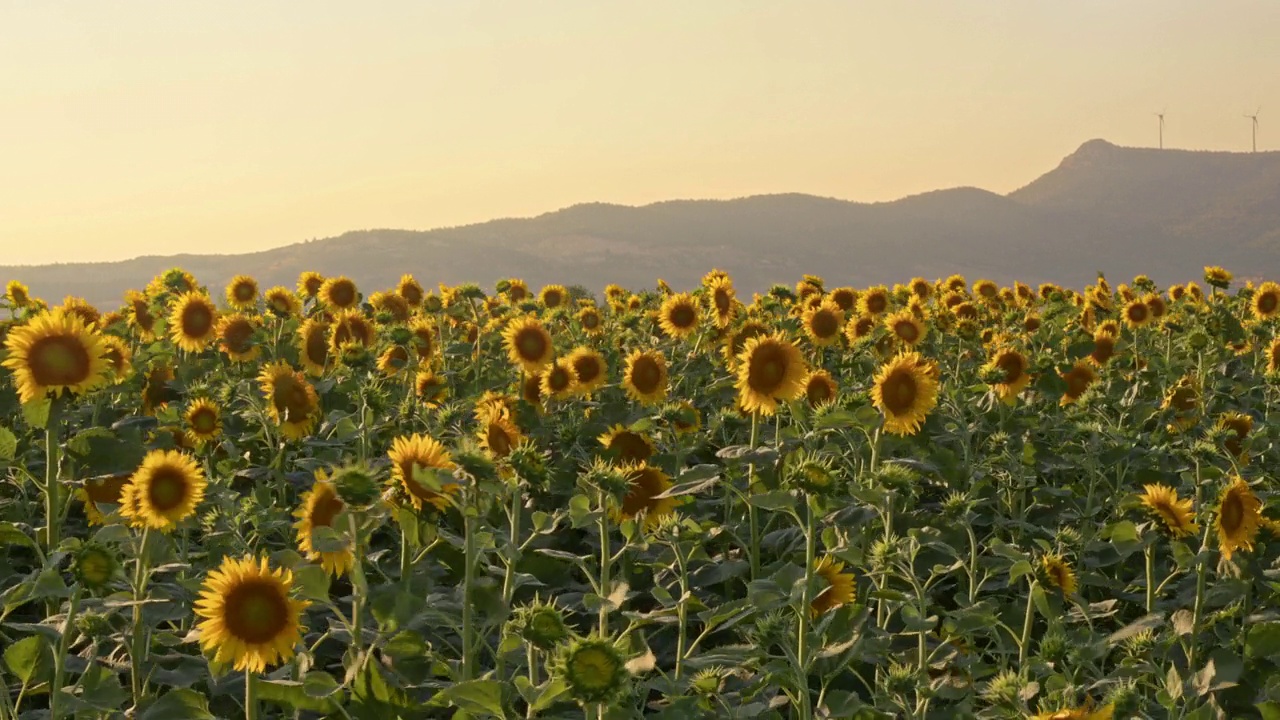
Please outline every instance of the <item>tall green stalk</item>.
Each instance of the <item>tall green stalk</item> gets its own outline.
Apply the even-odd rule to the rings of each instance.
[[[258,708],[256,686],[256,677],[254,673],[247,670],[244,676],[245,680],[245,716],[246,720],[256,720],[258,716]]]
[[[82,593],[82,587],[78,582],[74,587],[59,642],[54,659],[54,670],[53,681],[50,689],[49,716],[52,720],[59,720],[62,714],[61,702],[65,673],[65,661],[68,654],[68,648],[74,632],[74,622]]]
[[[815,516],[812,498],[806,496],[804,529],[805,535],[805,572],[802,590],[801,605],[798,609],[797,649],[796,672],[797,690],[801,699],[800,710],[802,720],[812,720],[813,712],[808,683],[809,655],[810,651],[808,645],[809,621],[812,604],[812,588],[816,555],[816,539]]]
[[[749,465],[746,493],[750,536],[749,559],[751,580],[757,580],[760,574],[760,537],[758,511],[756,507],[750,500],[755,482],[756,467],[754,460]],[[759,411],[752,413],[752,420],[749,444],[753,454],[758,443]]]
[[[610,590],[611,559],[612,555],[609,532],[608,513],[605,494],[601,488],[598,492],[598,505],[600,512],[598,523],[598,529],[600,537],[601,553],[599,575],[599,592],[601,596],[601,604],[598,616],[598,631],[601,638],[608,637],[608,609],[606,603]]]
[[[468,496],[463,508],[464,520],[464,574],[462,620],[463,681],[475,679],[476,655],[473,605],[474,601],[475,569],[478,553],[476,533],[473,501],[473,491],[468,490]]]
[[[51,403],[46,426],[46,476],[45,480],[46,522],[46,555],[54,551],[60,543],[61,505],[60,464],[60,440],[62,421],[62,402],[56,398]]]
[[[146,689],[143,667],[146,653],[145,630],[143,623],[142,602],[145,598],[148,575],[147,571],[150,529],[145,525],[140,538],[133,585],[132,623],[130,641],[131,679],[132,694],[135,708],[139,708]]]

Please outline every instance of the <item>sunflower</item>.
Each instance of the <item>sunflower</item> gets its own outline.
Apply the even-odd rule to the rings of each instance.
[[[408,302],[397,293],[379,291],[371,294],[369,298],[369,304],[375,311],[388,314],[395,323],[405,323],[410,319],[411,308]]]
[[[1270,343],[1266,353],[1267,359],[1266,374],[1274,376],[1280,374],[1280,337]]]
[[[1180,300],[1185,296],[1186,290],[1184,286],[1180,285],[1173,285],[1168,288],[1168,295],[1171,302],[1176,302]]]
[[[59,309],[66,313],[80,317],[86,327],[91,327],[96,324],[100,318],[100,313],[97,308],[82,298],[71,296],[65,297],[62,305]]]
[[[887,432],[898,435],[912,435],[918,432],[927,415],[936,406],[939,384],[936,365],[914,352],[904,352],[882,366],[875,377],[871,395],[874,406],[884,414],[884,427]]]
[[[1055,553],[1050,553],[1042,556],[1042,567],[1048,579],[1050,585],[1058,589],[1066,596],[1074,594],[1077,588],[1077,581],[1075,573],[1069,562],[1062,555]]]
[[[850,318],[846,324],[844,330],[846,338],[851,345],[856,345],[871,338],[873,332],[878,325],[874,316],[866,315],[861,316]]]
[[[105,514],[99,504],[120,505],[123,488],[127,486],[132,477],[131,473],[125,472],[110,475],[94,477],[86,479],[82,488],[76,490],[75,495],[84,505],[84,510],[87,522],[90,526],[103,524]]]
[[[576,638],[566,645],[562,645],[552,666],[553,672],[567,689],[569,696],[585,707],[609,705],[626,691],[630,677],[624,658],[612,641],[596,636],[585,638]]]
[[[1255,291],[1250,301],[1250,309],[1255,318],[1262,320],[1268,320],[1280,313],[1280,285],[1270,281],[1265,281]]]
[[[376,334],[376,330],[369,320],[357,310],[345,310],[335,314],[330,339],[330,353],[339,354],[342,347],[353,342],[364,348],[368,348],[373,345]]]
[[[281,568],[271,569],[266,558],[256,559],[246,556],[240,559],[225,557],[219,567],[208,574],[194,608],[195,615],[204,619],[197,624],[200,645],[204,652],[212,652],[216,663],[233,665],[234,670],[262,674],[271,665],[281,664],[293,659],[296,647],[301,641],[300,616],[309,603],[291,597],[293,578],[291,571]]]
[[[1173,418],[1168,427],[1169,432],[1174,433],[1184,432],[1192,427],[1199,421],[1200,387],[1197,378],[1191,375],[1186,375],[1179,379],[1168,392],[1162,404],[1162,410],[1173,410]]]
[[[330,328],[329,324],[317,318],[309,318],[297,329],[295,341],[301,363],[308,374],[315,376],[323,375],[329,362],[330,355],[328,334]]]
[[[1162,484],[1145,484],[1143,494],[1138,497],[1152,515],[1163,523],[1175,538],[1196,535],[1199,531],[1199,526],[1195,523],[1191,499],[1180,500],[1175,489]]]
[[[197,506],[203,499],[207,483],[200,465],[190,455],[172,450],[153,450],[145,456],[142,463],[121,492],[121,514],[135,526],[148,528],[166,533],[170,532],[181,522],[194,514]]]
[[[166,407],[177,398],[179,394],[169,385],[175,378],[172,366],[163,362],[159,362],[146,373],[142,391],[142,408],[145,415],[154,415]]]
[[[551,337],[540,321],[532,316],[523,316],[512,320],[507,325],[502,334],[510,362],[522,368],[528,373],[538,371],[550,364],[554,354],[554,349]]]
[[[543,397],[559,400],[566,399],[576,392],[577,380],[576,368],[565,358],[561,358],[550,365],[542,375],[541,393]]]
[[[284,286],[275,286],[265,292],[264,297],[268,310],[278,317],[292,317],[300,315],[302,308],[301,302],[293,292]]]
[[[517,278],[511,278],[507,280],[507,288],[505,292],[509,300],[513,303],[521,303],[530,297],[530,291],[527,284],[521,279]]]
[[[50,393],[83,394],[106,382],[109,363],[105,357],[108,347],[100,335],[88,329],[80,317],[55,310],[43,312],[23,325],[11,330],[4,341],[9,354],[0,365],[12,370],[21,402],[26,403],[41,399]]]
[[[1109,704],[1093,711],[1089,705],[1081,708],[1070,708],[1040,713],[1032,716],[1030,720],[1113,720],[1114,712],[1114,704]]]
[[[1233,483],[1225,488],[1220,499],[1216,520],[1220,549],[1224,559],[1230,560],[1236,550],[1251,551],[1262,521],[1260,500],[1256,497],[1247,483],[1241,477],[1236,477]]]
[[[358,305],[360,298],[358,290],[354,282],[345,276],[339,276],[326,279],[319,290],[318,296],[329,308],[340,309],[352,309]]]
[[[23,308],[29,303],[31,299],[28,287],[19,281],[12,280],[7,283],[4,296],[11,306],[18,308]]]
[[[128,322],[142,340],[149,341],[155,338],[155,326],[156,318],[151,309],[149,299],[143,294],[135,290],[130,290],[125,294],[126,314]]]
[[[659,324],[664,332],[668,335],[675,338],[685,338],[696,330],[700,320],[700,315],[698,305],[691,295],[687,293],[671,294],[664,300],[659,309]]]
[[[846,564],[829,555],[817,560],[814,569],[814,577],[823,587],[812,599],[810,605],[810,613],[812,617],[817,617],[829,611],[854,602],[856,595],[854,574],[842,572]]]
[[[520,429],[511,419],[510,412],[504,410],[494,410],[492,405],[489,409],[480,413],[480,427],[477,433],[482,447],[495,459],[506,457],[523,441],[524,437]]]
[[[887,311],[889,301],[887,288],[883,286],[875,286],[864,291],[859,295],[857,309],[859,315],[865,315],[875,317]]]
[[[391,377],[396,375],[410,365],[410,351],[402,345],[393,345],[386,348],[380,355],[377,361],[377,368],[386,376]]]
[[[702,420],[701,415],[695,406],[689,400],[682,400],[673,407],[668,416],[670,420],[672,428],[679,437],[695,433],[701,429]]]
[[[721,328],[727,328],[734,318],[736,306],[735,291],[731,280],[726,276],[719,276],[711,280],[707,286],[709,306],[716,325]]]
[[[603,322],[599,310],[593,306],[588,306],[581,309],[576,316],[579,324],[587,335],[594,336],[598,336],[604,332]]]
[[[809,373],[803,381],[805,397],[810,407],[814,408],[834,402],[837,398],[839,388],[833,377],[823,368]]]
[[[1153,322],[1161,322],[1167,312],[1167,305],[1163,297],[1155,293],[1149,293],[1143,297],[1143,302],[1147,305]]]
[[[995,351],[983,369],[999,379],[992,384],[992,388],[1001,401],[1008,405],[1016,404],[1017,397],[1030,383],[1031,377],[1028,371],[1030,364],[1028,358],[1016,349],[1005,347]]]
[[[444,401],[448,394],[448,387],[445,380],[428,367],[418,369],[414,381],[415,395],[429,408],[437,406]]]
[[[858,292],[854,289],[850,287],[841,287],[831,290],[827,298],[843,311],[847,315],[855,311],[858,297]]]
[[[739,404],[749,413],[775,414],[779,403],[796,399],[804,393],[803,381],[808,371],[798,348],[779,333],[750,338],[738,357],[739,365],[735,384],[739,392]]]
[[[296,540],[300,551],[308,561],[319,561],[324,570],[334,577],[338,577],[350,571],[354,564],[354,554],[349,546],[339,551],[316,551],[312,543],[312,535],[316,527],[333,527],[334,520],[345,510],[345,504],[338,495],[336,488],[328,479],[324,472],[320,471],[312,488],[301,497],[299,507],[292,513],[297,519],[293,526],[297,529]]]
[[[577,379],[573,390],[580,395],[587,396],[596,390],[605,385],[608,380],[607,368],[605,358],[596,350],[584,346],[577,348],[567,355],[565,359],[574,369]]]
[[[618,516],[622,519],[635,519],[643,514],[645,527],[657,525],[664,517],[674,512],[677,502],[675,498],[668,497],[662,498],[656,497],[668,491],[672,486],[669,476],[660,469],[640,461],[636,463],[624,466],[622,470],[626,477],[628,489],[618,511]]]
[[[197,445],[217,439],[222,431],[222,419],[219,407],[207,398],[202,398],[195,401],[184,414],[183,418],[187,426],[186,435],[191,443]]]
[[[127,379],[132,373],[132,351],[130,346],[124,339],[111,335],[103,335],[102,340],[105,347],[104,356],[114,382],[118,384]]]
[[[1227,432],[1228,436],[1223,445],[1232,455],[1241,460],[1245,459],[1245,449],[1243,444],[1253,429],[1254,421],[1253,416],[1237,411],[1228,411],[1219,417],[1217,423],[1218,428]]]
[[[655,452],[653,441],[641,432],[630,430],[621,425],[615,425],[596,439],[604,446],[604,451],[622,463],[639,463],[647,461]]]
[[[767,327],[763,324],[754,320],[745,321],[736,331],[726,333],[723,345],[723,352],[727,365],[731,368],[737,368],[738,357],[745,347],[746,342],[750,339],[767,333]]]
[[[1204,279],[1206,283],[1216,288],[1225,290],[1230,284],[1234,277],[1231,272],[1219,266],[1206,266],[1204,269]]]
[[[396,292],[403,300],[413,307],[419,306],[422,302],[424,295],[424,289],[411,274],[403,274],[397,285]]]
[[[249,310],[256,307],[259,289],[257,281],[247,275],[236,275],[226,287],[225,294],[229,305],[236,310]]]
[[[1093,347],[1089,357],[1089,361],[1096,366],[1101,367],[1105,365],[1115,355],[1117,342],[1115,335],[1109,333],[1104,329],[1100,329],[1093,334]]]
[[[393,442],[389,455],[392,465],[391,481],[403,488],[415,509],[421,510],[426,503],[441,511],[449,507],[449,497],[458,493],[461,487],[450,481],[455,467],[450,454],[439,441],[425,435],[415,434],[396,438]]]
[[[542,373],[536,371],[525,374],[521,381],[521,399],[535,408],[541,413],[543,400],[542,389]]]
[[[829,346],[838,343],[845,320],[845,315],[843,310],[833,302],[825,300],[805,310],[801,316],[801,323],[805,333],[816,346]]]
[[[237,313],[224,316],[218,321],[217,330],[220,350],[233,362],[250,362],[256,359],[260,352],[260,347],[253,343],[253,337],[259,326],[259,318],[251,317]]]
[[[1083,361],[1077,361],[1069,371],[1060,374],[1062,379],[1066,384],[1066,388],[1060,400],[1060,405],[1065,406],[1076,402],[1097,379],[1096,373],[1088,363]]]
[[[172,341],[181,349],[190,352],[200,352],[213,340],[217,332],[218,312],[212,301],[205,295],[195,292],[188,292],[178,297],[173,306],[169,319],[169,330]]]
[[[973,285],[973,290],[974,294],[988,301],[995,299],[998,295],[999,289],[996,283],[990,280],[984,279],[978,279]]]
[[[1153,319],[1150,307],[1145,301],[1136,299],[1129,302],[1123,309],[1123,316],[1126,323],[1130,328],[1135,329],[1149,324]]]
[[[538,300],[546,309],[554,309],[563,305],[568,301],[569,295],[568,290],[562,285],[554,284],[543,287],[539,293]]]
[[[263,367],[258,377],[261,389],[268,401],[267,410],[273,421],[280,425],[282,435],[288,439],[297,440],[306,436],[311,430],[319,414],[319,400],[314,388],[301,373],[294,370],[287,362],[277,361]]]
[[[885,325],[895,336],[900,342],[908,348],[914,347],[917,343],[921,342],[927,333],[928,329],[909,309],[888,316],[885,320]]]

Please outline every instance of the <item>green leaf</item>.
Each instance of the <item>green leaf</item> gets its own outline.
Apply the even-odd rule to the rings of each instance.
[[[1034,570],[1030,562],[1025,560],[1018,560],[1010,569],[1010,579],[1009,584],[1011,585],[1015,583],[1021,578],[1026,575],[1033,574]]]
[[[22,404],[22,411],[24,419],[32,428],[43,429],[47,426],[49,419],[51,408],[51,401],[47,398],[43,398],[38,400]]]
[[[1280,720],[1280,702],[1269,701],[1255,705],[1260,713],[1261,720]]]
[[[337,711],[338,703],[332,696],[339,688],[337,681],[325,672],[312,672],[307,675],[302,682],[295,681],[258,679],[257,684],[259,699],[294,710],[333,713]]]
[[[311,539],[313,549],[318,552],[341,552],[347,550],[349,546],[347,537],[328,526],[317,526],[312,528]]]
[[[17,449],[17,437],[7,428],[0,425],[0,461],[7,463],[15,458]]]
[[[327,601],[329,596],[330,579],[328,574],[321,566],[313,564],[306,564],[295,568],[293,572],[295,581],[301,589],[301,595],[305,598],[314,600]]]
[[[37,543],[13,523],[5,522],[0,524],[0,547],[6,548],[15,546],[23,546],[28,547],[34,550],[38,550]]]
[[[50,644],[43,636],[33,635],[18,641],[4,651],[4,661],[7,668],[25,684],[29,684],[34,680],[50,675],[53,668],[53,653]]]
[[[440,693],[452,704],[468,712],[487,714],[501,718],[505,718],[505,713],[502,703],[502,691],[505,683],[494,680],[483,679],[463,682],[448,687]]]
[[[215,716],[209,711],[206,697],[192,690],[186,689],[176,689],[169,692],[151,704],[138,716],[140,720],[216,720]]]
[[[539,712],[548,708],[569,692],[567,684],[562,678],[556,678],[541,686],[541,689],[537,697],[531,705],[534,713]]]
[[[1250,626],[1245,642],[1246,656],[1256,658],[1272,658],[1280,654],[1280,622],[1267,622]]]

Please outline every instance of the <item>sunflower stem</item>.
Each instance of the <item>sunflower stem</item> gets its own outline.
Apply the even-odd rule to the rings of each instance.
[[[687,643],[687,625],[689,590],[687,565],[681,545],[678,541],[672,543],[680,575],[680,583],[681,595],[677,606],[678,618],[678,629],[677,646],[674,673],[674,679],[679,680],[682,674],[684,657]]]
[[[746,489],[750,538],[749,556],[751,579],[756,581],[760,574],[760,562],[759,553],[760,537],[757,507],[749,501],[754,489],[756,468],[754,460],[749,464],[748,475],[748,485]],[[760,415],[758,411],[752,413],[752,420],[749,444],[753,456],[757,445]]]
[[[968,594],[969,606],[973,606],[976,600],[976,596],[978,587],[977,582],[977,571],[978,551],[976,535],[973,529],[971,522],[966,522],[965,527],[969,540],[970,553],[968,570],[969,580]]]
[[[608,638],[608,614],[607,599],[610,594],[611,549],[610,544],[608,518],[608,511],[604,489],[599,489],[597,500],[600,514],[598,522],[601,550],[599,590],[601,597],[601,604],[598,615],[598,632],[601,638]]]
[[[407,592],[411,592],[412,586],[412,575],[411,566],[412,554],[408,534],[402,526],[400,541],[400,579],[403,589]],[[413,519],[416,523],[416,514]]]
[[[150,528],[144,526],[140,539],[134,578],[131,634],[130,643],[131,677],[132,692],[135,710],[139,707],[146,689],[143,668],[145,658],[144,631],[142,619],[142,602],[145,597]]]
[[[246,720],[256,720],[258,716],[256,685],[256,675],[252,672],[245,672],[245,716]]]
[[[475,523],[475,509],[469,498],[463,507],[464,521],[464,549],[465,550],[462,619],[463,680],[468,681],[474,679],[476,666],[473,610],[475,577],[475,568],[478,553]]]
[[[804,531],[805,537],[805,572],[802,590],[801,604],[798,610],[797,649],[796,657],[797,661],[796,675],[797,691],[800,697],[800,717],[804,720],[811,720],[813,713],[809,689],[809,650],[808,646],[809,622],[813,599],[812,589],[816,551],[815,513],[812,498],[806,494]]]
[[[1146,612],[1149,614],[1153,612],[1155,601],[1154,568],[1154,554],[1155,556],[1154,544],[1149,544],[1145,549],[1146,600]]]
[[[354,512],[349,512],[348,517],[348,524],[351,535],[352,550],[354,558],[350,575],[352,590],[351,627],[353,662],[363,664],[362,649],[363,638],[362,613],[367,581],[363,569],[363,557],[361,547],[358,521]]]
[[[1018,667],[1023,668],[1025,666],[1034,618],[1034,605],[1033,603],[1034,593],[1037,583],[1034,579],[1029,582],[1029,589],[1026,604],[1023,627],[1021,637],[1019,644],[1019,654]]]
[[[65,662],[68,652],[69,642],[73,634],[74,628],[73,624],[82,594],[82,587],[78,582],[74,588],[69,603],[68,610],[59,641],[58,648],[54,657],[54,671],[52,684],[50,688],[49,713],[50,720],[59,720],[62,712],[61,704],[63,683],[65,674]]]
[[[62,420],[62,402],[57,398],[51,402],[46,427],[46,468],[45,489],[46,511],[46,555],[52,553],[57,547],[60,541],[61,507],[60,466],[60,440]]]

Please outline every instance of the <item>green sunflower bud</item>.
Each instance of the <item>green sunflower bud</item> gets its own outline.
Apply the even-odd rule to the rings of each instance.
[[[75,577],[84,587],[92,591],[99,591],[106,587],[117,575],[119,568],[119,562],[113,553],[106,548],[95,543],[87,543],[81,547],[74,557],[72,570]]]
[[[555,670],[568,686],[570,695],[582,705],[606,704],[620,697],[625,691],[630,679],[625,660],[613,643],[598,637],[592,637],[573,641],[561,651]]]

